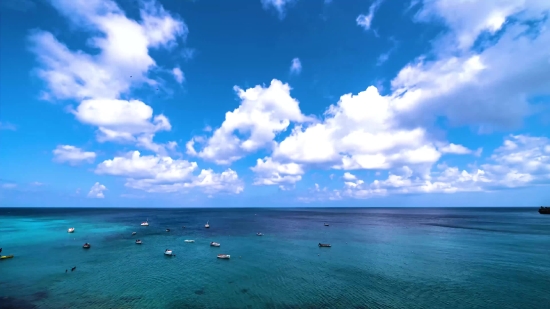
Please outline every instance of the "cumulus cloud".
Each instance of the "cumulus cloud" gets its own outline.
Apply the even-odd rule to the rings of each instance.
[[[67,163],[71,165],[75,165],[86,162],[89,163],[93,163],[96,157],[96,153],[94,152],[84,151],[80,148],[74,146],[68,145],[58,145],[52,152],[54,156],[54,161],[60,163]]]
[[[511,135],[506,138],[502,146],[494,150],[493,154],[487,159],[487,163],[477,166],[472,166],[467,170],[440,164],[430,172],[429,178],[416,173],[406,165],[389,173],[388,178],[383,180],[375,180],[368,184],[360,179],[345,179],[344,185],[342,189],[312,196],[304,200],[317,199],[331,199],[335,200],[347,197],[356,198],[367,198],[392,194],[439,193],[473,192],[478,191],[491,191],[509,188],[516,188],[534,185],[550,184],[550,140],[545,137],[535,137],[523,135]]]
[[[98,182],[96,182],[91,188],[87,196],[90,198],[104,198],[104,191],[108,190],[107,189],[106,186],[103,185]]]
[[[185,80],[184,75],[180,68],[179,67],[175,67],[174,69],[173,67],[172,73],[176,81],[180,84],[182,84],[184,81]]]
[[[297,123],[312,122],[312,118],[306,116],[301,113],[298,101],[290,96],[290,86],[277,80],[273,80],[268,87],[258,86],[244,90],[236,86],[234,88],[241,101],[240,106],[232,112],[227,112],[224,121],[220,127],[214,130],[212,136],[205,140],[205,144],[202,150],[196,152],[194,144],[202,142],[202,138],[195,138],[188,142],[186,146],[188,154],[198,156],[206,160],[213,161],[219,164],[228,164],[260,149],[272,149],[275,145],[274,139],[277,134],[286,130],[292,121]]]
[[[352,181],[357,179],[358,178],[354,175],[348,172],[345,172],[343,176],[343,179],[347,181]]]
[[[294,58],[291,63],[290,69],[290,73],[293,74],[300,74],[302,69],[302,65],[300,59],[298,58]]]
[[[550,1],[539,1],[508,0],[503,2],[483,1],[425,1],[422,9],[417,16],[418,21],[429,22],[435,19],[444,23],[447,27],[447,34],[435,40],[432,61],[420,58],[403,68],[392,82],[392,90],[403,95],[403,121],[414,123],[433,121],[435,116],[446,116],[453,125],[472,125],[489,129],[494,128],[513,128],[521,125],[523,119],[537,111],[536,107],[529,102],[533,97],[543,98],[550,94],[550,52],[547,47],[550,43],[550,19],[546,18],[550,10]],[[549,100],[543,99],[539,104],[548,104]]]
[[[388,169],[405,164],[429,166],[439,160],[441,154],[436,148],[434,143],[429,137],[424,129],[420,127],[409,129],[399,127],[396,122],[395,102],[389,97],[381,96],[375,87],[371,87],[355,96],[350,94],[342,96],[336,105],[332,105],[326,110],[324,120],[306,127],[297,126],[288,137],[281,141],[275,148],[272,157],[283,162],[293,162],[311,165],[315,164],[338,169],[350,170],[359,169]]]
[[[266,10],[271,8],[276,10],[280,19],[284,18],[286,13],[286,9],[285,7],[289,4],[295,1],[296,0],[261,0],[262,5],[265,10],[266,8]]]
[[[254,181],[254,185],[277,185],[282,189],[286,189],[302,179],[304,171],[299,164],[293,163],[282,164],[274,161],[269,157],[257,160],[257,165],[250,169],[257,175]]]
[[[361,14],[356,18],[356,22],[358,26],[362,27],[363,29],[368,30],[371,28],[372,20],[374,19],[374,15],[377,9],[378,9],[382,2],[382,0],[377,0],[369,7],[369,11],[367,15]]]
[[[244,190],[244,186],[236,172],[230,169],[218,174],[209,169],[204,169],[197,175],[193,174],[198,168],[197,163],[184,160],[173,159],[167,156],[151,155],[147,156],[143,156],[137,151],[132,151],[123,156],[116,157],[112,159],[104,161],[98,165],[95,171],[98,174],[121,176],[126,178],[126,187],[151,192],[170,192],[185,191],[191,188],[198,187],[209,193],[219,192],[240,193]]]
[[[115,2],[94,0],[90,1],[50,0],[51,4],[78,29],[95,34],[87,40],[90,47],[99,50],[97,54],[89,54],[83,51],[74,51],[56,39],[52,33],[40,30],[33,32],[29,38],[31,49],[35,54],[40,65],[35,72],[46,82],[47,90],[43,97],[53,99],[69,99],[81,101],[75,112],[77,119],[99,127],[98,140],[105,141],[135,140],[137,144],[151,150],[157,149],[162,152],[164,148],[151,143],[157,123],[151,125],[144,125],[151,117],[152,109],[144,103],[136,100],[125,101],[119,98],[123,95],[128,94],[133,87],[144,85],[158,88],[158,82],[148,76],[148,72],[157,66],[155,61],[149,54],[149,49],[154,48],[170,49],[177,43],[178,39],[183,40],[188,32],[186,25],[182,20],[169,14],[159,5],[152,1],[141,3],[140,14],[140,22],[128,18]],[[153,120],[163,123],[159,129],[169,130],[170,126],[166,117],[159,115]],[[129,112],[138,118],[130,120],[121,113]],[[140,135],[142,142],[138,138],[134,135]]]

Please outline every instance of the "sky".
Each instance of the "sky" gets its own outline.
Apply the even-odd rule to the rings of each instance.
[[[461,206],[539,206],[550,202],[550,0],[471,0],[465,1],[423,0],[245,0],[229,1],[185,0],[3,0],[0,5],[0,82],[0,206],[89,207],[254,207]]]

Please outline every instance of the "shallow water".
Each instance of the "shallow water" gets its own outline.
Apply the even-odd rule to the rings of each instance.
[[[0,261],[0,308],[367,308],[550,308],[550,216],[539,215],[535,209],[240,209],[16,209],[0,208],[0,247],[4,248],[3,255],[14,254],[16,258]],[[231,260],[216,259],[218,253],[231,254]],[[174,251],[177,257],[164,257],[166,247]],[[318,242],[332,243],[332,248],[318,248]],[[138,224],[148,218],[151,226],[143,228]],[[221,248],[209,247],[211,241],[221,242]],[[84,242],[92,243],[89,251],[81,248]],[[70,227],[77,229],[71,235],[65,231]],[[135,245],[134,239],[142,239],[143,245]],[[185,243],[184,239],[194,239],[196,243]],[[212,228],[203,228],[208,219]],[[263,232],[264,236],[256,236],[256,232]]]

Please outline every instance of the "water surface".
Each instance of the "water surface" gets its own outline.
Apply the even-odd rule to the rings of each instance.
[[[325,308],[550,308],[550,216],[539,215],[535,209],[424,208],[308,209],[20,209],[0,208],[0,247],[4,248],[3,255],[14,254],[16,258],[0,261],[0,308]],[[165,257],[163,253],[166,248],[173,250],[177,257]],[[231,254],[231,260],[216,259],[218,253]],[[318,242],[333,244],[331,248],[318,248]],[[221,248],[209,247],[211,241],[221,242]],[[90,250],[81,249],[84,242],[93,244]],[[151,226],[141,228],[140,223],[147,219]],[[71,234],[65,232],[70,226],[77,230]],[[194,239],[196,243],[185,243],[184,239]],[[134,243],[139,238],[144,242],[141,246]],[[203,228],[208,219],[211,229]],[[256,232],[263,232],[264,236],[256,236]]]

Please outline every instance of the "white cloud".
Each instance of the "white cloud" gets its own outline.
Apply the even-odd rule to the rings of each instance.
[[[91,188],[87,196],[90,198],[104,198],[104,191],[108,190],[107,189],[106,186],[103,185],[98,182],[96,182]]]
[[[34,186],[42,186],[43,184],[43,183],[35,181],[36,182],[31,182],[31,185]]]
[[[180,84],[182,84],[184,82],[185,78],[183,73],[179,67],[175,67],[174,69],[173,67],[172,73],[176,81]]]
[[[280,19],[284,19],[286,11],[285,10],[285,6],[295,1],[296,0],[261,0],[261,1],[263,8],[267,10],[267,9],[271,8],[275,9],[278,13]]]
[[[228,164],[241,158],[247,154],[254,152],[260,149],[271,149],[276,144],[273,140],[277,134],[286,130],[292,121],[299,123],[311,121],[311,118],[303,115],[300,110],[298,101],[290,96],[290,86],[274,79],[269,87],[259,86],[245,90],[235,86],[235,90],[241,101],[241,105],[232,112],[226,112],[224,123],[214,131],[212,136],[206,140],[204,148],[198,152],[194,149],[196,143],[202,140],[195,138],[187,143],[187,154],[196,155],[206,160],[213,161],[219,164]],[[238,137],[236,134],[245,135],[248,137]]]
[[[96,153],[94,152],[83,151],[82,149],[74,146],[68,145],[58,145],[52,152],[54,156],[54,161],[61,163],[69,163],[70,165],[74,165],[85,162],[89,163],[93,163],[96,157]]]
[[[157,66],[155,60],[148,54],[151,48],[161,48],[170,49],[177,44],[177,39],[184,39],[188,31],[183,21],[171,15],[153,1],[141,3],[140,14],[140,22],[128,18],[115,2],[94,0],[86,1],[51,0],[52,5],[64,16],[70,20],[77,28],[95,34],[87,42],[90,47],[100,52],[92,54],[81,51],[73,51],[56,39],[52,33],[44,31],[35,31],[29,38],[40,66],[36,72],[46,83],[49,91],[43,96],[52,99],[64,99],[83,100],[73,112],[81,122],[98,126],[98,140],[103,141],[133,141],[139,146],[153,151],[164,152],[164,146],[155,144],[151,141],[158,130],[170,130],[168,119],[162,115],[155,116],[151,124],[152,108],[139,100],[121,100],[120,97],[129,93],[131,89],[142,85],[157,86],[158,82],[148,76],[148,72]]]
[[[350,94],[342,96],[337,105],[331,105],[326,111],[324,120],[304,128],[300,126],[296,127],[290,135],[278,144],[273,153],[273,158],[283,162],[293,162],[305,164],[319,164],[329,167],[346,170],[361,169],[387,169],[404,164],[409,164],[421,166],[434,164],[441,156],[434,144],[428,137],[425,130],[419,127],[410,129],[397,127],[395,120],[395,101],[389,97],[380,96],[376,88],[372,86],[355,96]]]
[[[155,152],[165,154],[167,145],[161,145],[153,142],[154,134],[159,131],[171,131],[171,125],[167,117],[161,114],[153,117],[153,109],[141,101],[135,100],[130,101],[111,99],[95,99],[91,100],[85,100],[81,102],[77,109],[72,112],[80,122],[98,127],[97,136],[98,141],[132,142],[141,147]]]
[[[13,189],[17,187],[17,184],[13,183],[3,183],[2,186],[2,188],[7,189]]]
[[[300,59],[298,58],[294,58],[291,63],[290,69],[290,73],[293,74],[300,74],[302,69],[302,65]]]
[[[345,172],[343,176],[343,179],[347,181],[352,181],[357,179],[358,178],[354,175],[348,172]]]
[[[269,157],[262,159],[257,159],[257,164],[250,169],[257,175],[254,181],[254,185],[279,185],[281,189],[285,189],[301,180],[304,173],[304,171],[299,164],[293,163],[282,164],[274,161]]]
[[[548,83],[550,79],[550,52],[547,47],[550,43],[550,19],[544,17],[550,10],[550,2],[544,1],[505,0],[499,1],[426,1],[418,19],[422,21],[431,21],[433,16],[444,22],[448,27],[447,35],[435,40],[432,61],[427,61],[421,58],[404,68],[392,82],[393,93],[403,93],[403,121],[414,123],[433,121],[433,116],[446,116],[452,125],[473,125],[488,129],[518,127],[525,117],[536,112],[536,108],[528,103],[532,97],[543,97],[550,94]]]
[[[451,193],[473,191],[489,191],[507,188],[515,188],[533,185],[550,185],[550,140],[545,137],[534,137],[522,135],[511,135],[504,142],[502,146],[496,149],[488,159],[488,163],[483,164],[479,167],[473,166],[470,171],[462,170],[456,167],[449,167],[443,164],[432,170],[429,176],[420,175],[407,166],[393,170],[385,180],[374,180],[370,185],[359,179],[346,179],[343,189],[308,197],[312,199],[338,199],[347,197],[354,198],[367,198],[392,194],[431,193]],[[318,191],[317,187],[312,191]]]
[[[151,155],[147,156],[143,156],[137,151],[128,153],[124,156],[114,158],[110,160],[106,160],[98,165],[95,172],[98,174],[105,174],[126,177],[127,180],[125,185],[130,188],[142,190],[149,192],[174,192],[181,191],[196,187],[202,188],[206,192],[210,193],[217,192],[222,192],[239,193],[243,191],[244,187],[236,172],[230,169],[218,174],[209,169],[201,171],[199,175],[193,175],[198,167],[196,162],[190,162],[186,160],[176,160],[166,156]]]
[[[378,9],[382,2],[382,0],[376,0],[369,8],[369,10],[368,15],[361,14],[356,18],[356,22],[358,26],[360,26],[366,30],[369,30],[371,27],[372,21],[374,17],[374,15],[377,9]]]
[[[461,145],[451,143],[449,144],[439,148],[439,151],[442,153],[455,154],[469,154],[473,153],[473,151]]]

